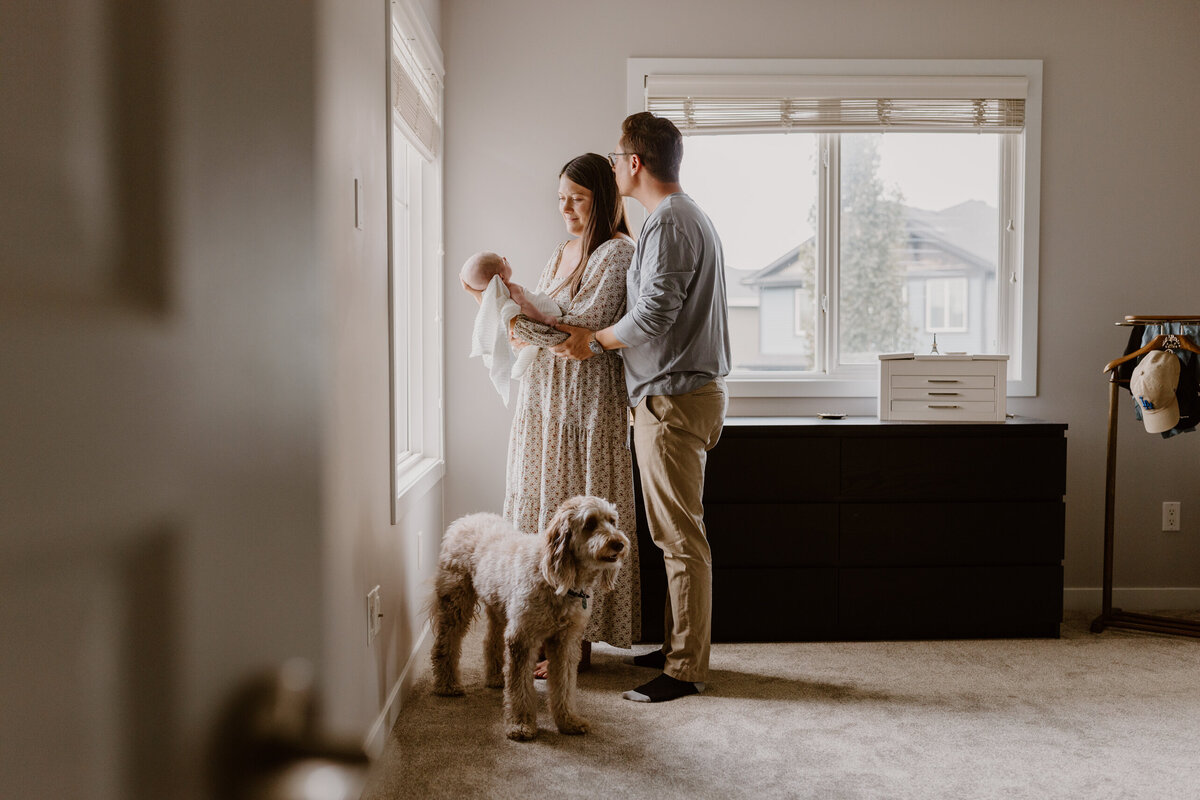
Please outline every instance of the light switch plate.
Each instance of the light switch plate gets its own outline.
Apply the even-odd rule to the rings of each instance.
[[[381,629],[381,620],[382,616],[381,605],[381,596],[380,587],[376,586],[367,594],[368,645],[371,645]]]
[[[354,206],[355,228],[362,231],[364,227],[363,222],[363,190],[362,181],[358,178],[354,178]]]

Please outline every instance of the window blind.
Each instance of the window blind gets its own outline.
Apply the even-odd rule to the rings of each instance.
[[[646,110],[672,120],[684,134],[802,131],[817,132],[903,130],[907,131],[1020,132],[1025,126],[1026,77],[989,76],[858,76],[646,75]]]
[[[441,139],[440,118],[440,82],[435,71],[427,67],[422,67],[407,38],[394,35],[391,66],[392,104],[394,115],[407,132],[415,145],[429,161],[436,158]]]

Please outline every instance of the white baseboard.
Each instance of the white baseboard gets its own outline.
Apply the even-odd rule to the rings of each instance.
[[[428,666],[432,641],[430,624],[426,622],[422,629],[416,644],[405,665],[389,693],[386,703],[364,739],[363,746],[365,751],[371,759],[377,759],[383,752],[387,738],[402,709],[411,696],[413,683],[422,670]]]
[[[1113,587],[1113,606],[1127,611],[1192,610],[1200,609],[1200,588],[1182,587],[1143,587],[1127,588]],[[1084,611],[1100,613],[1102,603],[1102,588],[1068,588],[1064,590],[1064,611]]]

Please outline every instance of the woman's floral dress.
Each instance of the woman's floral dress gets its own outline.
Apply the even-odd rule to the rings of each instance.
[[[621,356],[611,351],[582,361],[558,357],[543,346],[521,381],[509,443],[504,517],[525,533],[543,532],[557,507],[570,496],[586,494],[604,497],[616,505],[621,527],[632,543],[614,591],[592,599],[594,606],[584,637],[627,649],[640,634],[640,587],[631,456],[628,444],[628,404]],[[618,238],[603,243],[590,257],[573,299],[566,286],[551,296],[564,310],[562,322],[595,330],[609,326],[624,314],[626,299],[626,275],[634,250],[633,242]],[[565,339],[564,333],[519,316],[514,328],[517,337],[532,344],[553,345]],[[566,244],[558,246],[541,275],[535,291],[549,293]]]

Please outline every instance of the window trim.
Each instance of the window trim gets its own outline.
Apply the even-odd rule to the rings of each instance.
[[[392,525],[400,522],[416,500],[445,474],[443,305],[442,282],[444,249],[443,236],[443,133],[438,118],[442,104],[444,70],[440,48],[420,9],[410,0],[391,0],[388,33],[389,72],[386,79],[388,119],[386,139],[389,398],[389,435]],[[406,48],[414,63],[427,72],[422,77],[434,95],[432,140],[423,142],[394,106],[395,84],[393,49],[399,46]],[[398,193],[407,197],[407,234],[404,238],[405,253],[397,253],[398,223],[395,207]],[[397,156],[405,157],[405,188],[395,187]],[[408,395],[406,418],[400,420],[398,392]],[[399,436],[402,429],[406,432],[402,448]],[[403,376],[399,374],[402,359],[406,368]]]
[[[802,59],[745,59],[631,58],[627,60],[627,114],[645,110],[647,75],[698,76],[905,76],[917,78],[948,76],[1018,76],[1027,79],[1024,134],[1007,137],[1002,152],[1002,174],[1007,174],[1013,164],[1022,164],[1021,196],[1012,196],[1008,181],[1001,181],[1001,210],[1004,218],[1013,220],[1018,250],[1012,253],[1008,238],[1002,236],[997,268],[997,295],[1002,313],[997,316],[997,336],[1015,342],[1009,353],[1008,396],[1036,396],[1037,388],[1039,246],[1042,78],[1042,60],[1029,59],[1012,60]],[[729,377],[728,386],[732,397],[872,397],[878,394],[877,377],[791,374],[786,376]],[[629,218],[640,226],[647,216],[638,202],[626,201]],[[837,286],[818,287],[818,296],[830,296]],[[826,342],[836,348],[836,331],[827,330]],[[838,232],[826,230],[826,241]],[[832,326],[827,313],[821,323]]]

